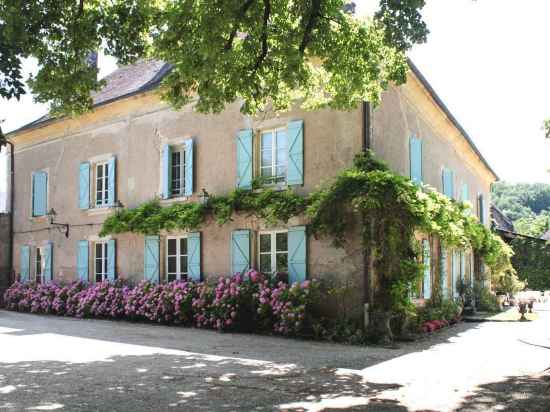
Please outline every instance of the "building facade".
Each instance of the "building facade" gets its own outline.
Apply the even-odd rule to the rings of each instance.
[[[194,233],[161,233],[159,237],[125,234],[100,238],[98,234],[104,219],[122,206],[132,208],[156,198],[164,205],[199,200],[203,189],[212,195],[225,194],[237,187],[249,188],[252,178],[262,176],[279,188],[292,187],[300,194],[307,194],[351,164],[356,154],[368,147],[395,171],[434,188],[456,199],[470,201],[481,221],[487,224],[490,185],[497,178],[464,131],[413,66],[406,85],[392,88],[384,94],[380,105],[374,109],[364,104],[349,112],[322,110],[310,112],[297,109],[281,114],[267,113],[257,117],[242,115],[236,102],[219,114],[207,115],[195,113],[190,106],[176,112],[160,100],[156,87],[170,67],[158,62],[141,62],[136,65],[119,69],[108,77],[106,87],[94,96],[94,111],[76,118],[43,118],[8,135],[15,145],[14,266],[22,280],[91,281],[120,278],[162,281],[185,278],[206,279],[254,267],[266,272],[288,272],[291,280],[330,276],[354,281],[358,303],[368,301],[368,279],[359,228],[352,230],[345,248],[333,248],[331,239],[316,239],[307,235],[307,220],[296,216],[285,226],[269,227],[259,219],[240,215],[221,227],[212,221]],[[469,251],[448,251],[434,239],[418,235],[425,248],[424,259],[430,261],[420,296],[428,298],[433,288],[441,286],[453,292],[455,276],[472,279],[474,260]],[[51,224],[52,219],[69,227]]]

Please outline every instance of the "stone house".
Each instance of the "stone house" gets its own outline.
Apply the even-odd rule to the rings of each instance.
[[[307,234],[304,218],[294,218],[285,226],[273,228],[258,219],[241,216],[221,227],[212,222],[193,233],[162,233],[159,237],[125,234],[103,238],[98,236],[103,220],[123,205],[131,208],[158,197],[162,205],[199,200],[203,189],[212,194],[225,194],[237,187],[248,187],[254,176],[267,176],[279,187],[293,186],[298,193],[306,194],[352,164],[354,155],[368,147],[396,172],[429,185],[453,198],[470,201],[481,221],[489,225],[490,185],[497,177],[463,129],[412,63],[407,83],[384,92],[380,105],[373,109],[367,102],[348,112],[325,110],[309,112],[298,109],[278,115],[268,113],[255,118],[240,114],[238,102],[230,105],[221,114],[207,115],[195,113],[190,105],[176,112],[160,100],[156,87],[171,67],[156,61],[144,61],[117,70],[106,78],[106,86],[94,96],[94,111],[75,118],[51,118],[46,116],[9,134],[8,138],[15,143],[14,267],[22,280],[93,281],[116,278],[166,280],[186,278],[203,279],[235,272],[251,266],[267,272],[288,272],[292,280],[330,276],[353,281],[358,305],[369,301],[370,276],[366,266],[358,229],[351,232],[345,249],[333,248],[330,239],[315,239]],[[434,288],[439,287],[449,294],[456,293],[455,281],[458,277],[473,279],[474,259],[469,251],[447,250],[434,239],[418,235],[424,246],[424,259],[428,264],[420,298],[429,298]],[[51,225],[51,209],[55,211],[54,221],[68,226]]]

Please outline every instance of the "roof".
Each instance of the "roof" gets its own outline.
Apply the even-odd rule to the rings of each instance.
[[[494,176],[498,181],[499,178],[495,171],[494,171],[478,149],[469,135],[454,116],[452,114],[445,104],[432,87],[420,71],[414,64],[411,59],[408,59],[408,64],[411,70],[431,96],[435,102],[440,108],[451,122],[460,132],[481,161],[485,166]]]
[[[170,72],[172,65],[158,60],[143,60],[131,65],[119,68],[109,75],[104,78],[106,84],[99,92],[92,94],[93,103],[93,107],[104,105],[129,96],[150,90],[158,86],[163,78]],[[481,161],[494,176],[498,181],[498,176],[477,148],[468,134],[456,119],[419,70],[409,58],[408,63],[412,71],[431,96],[435,102],[464,137]],[[36,127],[43,126],[55,119],[48,115],[44,116],[7,134],[9,135]]]
[[[514,227],[513,223],[498,207],[491,203],[491,208],[490,208],[492,220],[495,225],[495,229],[510,232],[514,232]]]
[[[93,107],[97,107],[103,105],[140,93],[156,88],[164,77],[170,72],[172,65],[156,60],[143,60],[131,65],[120,67],[103,79],[106,83],[104,87],[97,92],[92,93]],[[47,114],[40,118],[17,129],[7,134],[9,135],[21,131],[45,125],[56,119],[48,114]]]

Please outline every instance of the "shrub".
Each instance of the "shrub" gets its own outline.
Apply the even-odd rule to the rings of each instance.
[[[318,297],[316,284],[308,281],[289,285],[276,279],[270,280],[254,270],[243,276],[239,274],[232,277],[220,277],[215,286],[205,282],[177,281],[161,284],[144,281],[131,288],[122,281],[106,281],[88,285],[81,282],[62,285],[51,282],[45,284],[25,283],[14,283],[4,294],[6,309],[35,313],[47,313],[85,318],[126,319],[136,321],[147,321],[215,329],[220,330],[269,332],[287,335],[299,335],[310,329],[312,324],[310,308]]]
[[[481,311],[488,312],[500,312],[500,306],[497,297],[487,288],[480,282],[475,285],[474,289],[474,293],[477,309]]]

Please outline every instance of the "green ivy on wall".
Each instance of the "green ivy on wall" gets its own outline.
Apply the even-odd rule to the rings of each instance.
[[[438,236],[449,247],[471,247],[482,259],[492,273],[498,273],[509,268],[512,249],[467,211],[468,205],[454,201],[430,188],[417,186],[409,179],[392,172],[385,164],[374,157],[370,151],[356,155],[353,166],[341,172],[332,182],[321,187],[306,196],[299,195],[291,189],[279,190],[263,185],[261,181],[255,181],[252,190],[236,189],[225,196],[212,196],[205,205],[193,202],[177,203],[163,208],[157,199],[133,209],[125,209],[105,220],[100,235],[130,232],[145,234],[157,234],[162,231],[197,230],[211,217],[220,225],[227,223],[234,214],[245,214],[263,219],[269,224],[286,223],[293,216],[305,215],[309,220],[309,227],[314,236],[331,236],[336,246],[344,246],[350,228],[360,220],[362,224],[363,243],[372,260],[379,275],[375,290],[375,306],[382,311],[403,312],[410,309],[411,288],[422,275],[422,266],[418,260],[419,252],[415,232],[419,231]]]

